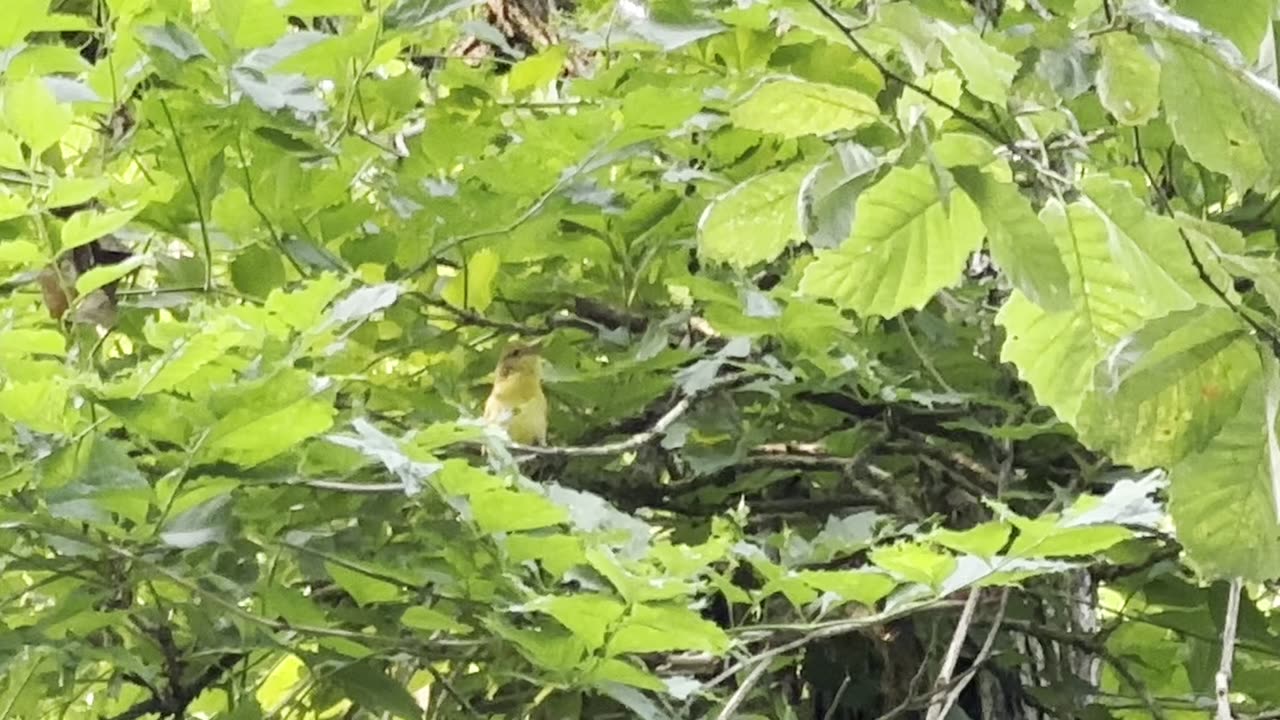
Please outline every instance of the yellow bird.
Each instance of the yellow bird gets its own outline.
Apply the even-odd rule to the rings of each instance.
[[[515,443],[527,445],[545,445],[547,438],[547,402],[542,387],[541,357],[536,343],[526,344],[513,344],[505,349],[496,367],[494,384],[485,404],[483,420],[505,428],[509,436]]]

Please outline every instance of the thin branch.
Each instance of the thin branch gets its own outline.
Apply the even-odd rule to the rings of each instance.
[[[810,4],[844,36],[884,77],[892,79],[918,93],[937,105],[947,110],[988,136],[1004,144],[1012,143],[1012,138],[1001,129],[963,110],[956,105],[943,99],[928,89],[902,76],[891,69],[868,48],[834,12],[819,0],[807,0]]]
[[[207,292],[213,288],[213,264],[211,242],[203,207],[202,197],[195,179],[183,141],[177,129],[176,124],[165,100],[161,97],[159,104],[166,119],[173,137],[180,162],[183,168],[194,202],[205,258],[205,263],[203,289]]]
[[[958,700],[960,695],[990,656],[994,647],[994,643],[999,631],[1002,626],[1010,594],[1010,588],[1006,587],[1002,589],[998,606],[983,644],[969,666],[946,693],[945,701],[937,715],[938,718],[945,718]]]
[[[274,224],[258,202],[253,186],[253,178],[250,172],[248,160],[243,147],[242,134],[237,130],[235,147],[240,161],[244,177],[246,200],[251,208],[263,223],[273,241],[281,253],[299,275],[304,278],[308,277],[308,272],[297,260],[285,244]]]
[[[926,720],[940,720],[947,708],[947,694],[945,690],[951,683],[952,677],[981,596],[981,588],[972,587],[961,613],[947,651],[943,659],[935,684],[936,691],[943,691],[931,701],[926,716]]]
[[[601,456],[617,455],[640,447],[656,439],[689,410],[696,398],[709,390],[731,384],[742,379],[742,375],[736,374],[718,378],[702,391],[685,395],[666,412],[649,428],[634,434],[623,440],[598,445],[582,446],[562,446],[556,447],[513,444],[508,447],[513,451],[536,455],[568,457]]]
[[[770,664],[773,657],[765,657],[759,661],[755,667],[729,699],[721,711],[717,716],[716,720],[731,720],[739,707],[745,700],[747,696],[754,687]]]
[[[405,272],[403,277],[413,277],[421,273],[436,263],[438,257],[452,249],[474,240],[511,233],[539,213],[548,201],[582,173],[585,168],[592,164],[604,145],[603,141],[579,163],[563,172],[555,183],[513,220],[501,226],[453,237],[437,248],[433,249],[430,257]]]
[[[1240,578],[1235,578],[1230,583],[1227,608],[1221,640],[1221,651],[1219,668],[1215,676],[1215,691],[1217,703],[1216,720],[1233,720],[1230,698],[1230,688],[1238,623],[1240,600],[1242,593],[1242,582]]]
[[[926,370],[945,392],[955,395],[957,392],[946,380],[937,369],[932,361],[918,344],[908,322],[900,315],[897,320],[911,348]]]
[[[1259,336],[1267,341],[1274,356],[1280,359],[1280,337],[1244,312],[1239,305],[1232,301],[1225,290],[1217,285],[1209,275],[1205,266],[1199,257],[1188,234],[1179,222],[1162,185],[1157,181],[1145,159],[1139,128],[1133,127],[1133,135],[1136,161],[1151,185],[1161,212],[1173,220],[1178,233],[1200,280],[1230,310]]]

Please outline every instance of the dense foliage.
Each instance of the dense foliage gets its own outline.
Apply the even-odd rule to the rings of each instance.
[[[1199,718],[1219,709],[1259,718],[1280,704],[1280,622],[1270,614],[1280,563],[1280,333],[1276,227],[1280,222],[1280,106],[1271,0],[1035,1],[624,0],[563,6],[514,0],[5,0],[0,19],[0,718],[777,718],[980,717]],[[549,448],[518,447],[478,417],[500,348],[515,338],[542,338],[552,422]]]

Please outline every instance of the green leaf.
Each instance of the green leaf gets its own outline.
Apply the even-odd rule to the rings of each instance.
[[[358,708],[377,715],[385,714],[407,720],[417,720],[422,717],[422,710],[406,688],[386,675],[383,670],[370,661],[361,661],[344,666],[327,676]]]
[[[568,521],[568,513],[564,508],[539,495],[503,489],[496,489],[470,496],[471,506],[476,522],[484,532],[493,533],[527,530],[560,524]]]
[[[79,276],[76,280],[75,287],[78,294],[84,296],[117,280],[144,266],[151,263],[151,257],[144,255],[133,255],[123,261],[115,264],[96,266]]]
[[[856,602],[869,607],[887,595],[899,584],[885,573],[847,570],[843,571],[809,570],[798,573],[800,580],[817,590],[834,594],[846,601]]]
[[[13,0],[5,6],[5,21],[0,28],[0,47],[6,48],[16,44],[24,39],[28,33],[37,29],[48,14],[50,0]]]
[[[1102,59],[1097,74],[1097,84],[1099,97],[1103,105],[1122,125],[1142,125],[1157,115],[1159,108],[1160,64],[1140,43],[1137,38],[1127,33],[1107,33],[1098,39]]]
[[[1277,439],[1277,417],[1280,413],[1280,379],[1272,362],[1263,376],[1259,376],[1245,392],[1239,410],[1202,452],[1191,454],[1170,470],[1170,510],[1179,540],[1197,567],[1213,577],[1228,578],[1237,576],[1256,581],[1280,575],[1280,524],[1277,520],[1277,489],[1280,485],[1280,443]]]
[[[1192,452],[1199,451],[1235,416],[1245,392],[1261,371],[1258,345],[1232,310],[1200,307],[1155,320],[1120,341],[1097,370],[1096,391],[1086,398],[1077,423],[1082,442],[1106,450],[1117,462],[1138,467],[1170,466]]]
[[[880,117],[880,111],[874,99],[851,88],[793,79],[766,80],[730,110],[730,119],[737,127],[789,137],[800,137],[808,135],[825,135],[839,131],[853,130],[878,121]]]
[[[8,128],[27,144],[33,155],[38,155],[59,141],[70,130],[73,114],[70,107],[57,102],[52,93],[39,77],[29,76],[21,80],[11,81],[5,86],[3,94],[3,118]]]
[[[366,12],[360,0],[288,0],[281,8],[286,14],[301,17],[313,17],[324,16],[328,17],[349,16],[358,16]]]
[[[580,594],[540,598],[533,606],[554,618],[581,639],[588,651],[594,651],[604,646],[608,631],[623,617],[626,607],[619,601],[608,596]]]
[[[442,299],[457,307],[482,312],[489,307],[493,300],[498,276],[501,265],[501,258],[493,249],[485,248],[474,253],[467,261],[465,265],[441,292]]]
[[[949,52],[953,61],[965,78],[967,91],[980,99],[1002,106],[1007,103],[1009,90],[1020,65],[1016,59],[997,49],[972,29],[941,26],[939,37]]]
[[[1050,314],[1016,291],[1001,309],[996,320],[1007,332],[1000,358],[1015,364],[1021,377],[1031,385],[1039,402],[1052,408],[1063,421],[1073,423],[1085,396],[1095,388],[1093,371],[1120,338],[1140,328],[1147,317],[1162,315],[1172,308],[1140,293],[1124,269],[1113,258],[1112,234],[1108,223],[1091,207],[1079,202],[1065,207],[1052,199],[1041,212],[1041,219],[1051,233],[1070,276],[1074,309]],[[1130,263],[1136,267],[1149,263],[1149,256]],[[1128,251],[1142,253],[1141,248],[1135,251],[1131,243],[1125,243]]]
[[[1086,556],[1100,552],[1132,536],[1132,531],[1117,525],[1101,525],[1078,527],[1065,527],[1054,518],[1025,519],[1014,516],[1009,520],[1020,531],[1007,553],[1012,557],[1035,558]]]
[[[8,329],[0,331],[0,355],[26,355],[45,354],[61,356],[66,354],[66,339],[63,334],[51,329]]]
[[[513,66],[508,76],[508,87],[514,93],[524,90],[540,88],[552,82],[562,73],[568,53],[563,45],[555,45],[533,56],[520,61]]]
[[[73,215],[62,227],[60,249],[65,251],[88,243],[120,230],[140,212],[141,208],[130,210],[118,210],[102,212],[94,211],[81,211]]]
[[[481,3],[483,0],[395,0],[385,12],[383,18],[384,25],[390,29],[409,29],[426,27],[458,11]]]
[[[1196,20],[1205,28],[1221,35],[1232,41],[1248,62],[1255,62],[1265,34],[1270,32],[1275,6],[1273,0],[1238,0],[1227,5],[1213,0],[1176,0],[1171,7],[1179,14]]]
[[[400,619],[400,623],[407,627],[427,631],[443,631],[455,634],[466,634],[472,632],[473,628],[438,610],[424,606],[418,605],[406,609]]]
[[[684,607],[672,605],[646,605],[634,605],[608,642],[607,655],[613,656],[629,653],[668,652],[682,650],[706,652],[720,656],[729,648],[729,638],[719,626]]]
[[[231,517],[231,496],[223,495],[211,499],[173,518],[163,526],[159,534],[160,539],[168,545],[183,549],[190,549],[212,543],[222,543],[226,541]]]
[[[706,208],[699,222],[698,231],[698,253],[708,260],[727,263],[735,267],[744,268],[774,259],[802,236],[799,215],[799,191],[808,167],[794,166],[785,170],[765,174],[749,179],[718,198]]]
[[[324,566],[327,573],[361,606],[373,604],[399,601],[405,592],[401,586],[373,576],[334,561],[325,561]]]
[[[1195,161],[1214,171],[1226,174],[1239,189],[1272,189],[1280,179],[1280,128],[1273,120],[1280,112],[1280,98],[1273,89],[1202,42],[1174,35],[1158,43],[1162,65],[1160,91],[1169,124],[1177,140]]]
[[[895,316],[906,309],[923,307],[938,291],[957,281],[968,257],[982,243],[983,227],[977,209],[964,193],[952,193],[946,198],[942,197],[927,166],[919,165],[909,169],[897,168],[859,197],[852,236],[838,249],[824,252],[806,268],[799,290],[806,295],[828,298],[863,315]]]
[[[245,384],[235,390],[235,407],[208,430],[202,449],[207,457],[221,459],[246,467],[257,465],[331,428],[336,411],[329,396],[333,388],[331,381],[301,372],[286,370],[256,383]]]
[[[211,6],[214,14],[225,36],[235,48],[246,49],[269,45],[286,32],[288,26],[284,14],[278,9],[274,0],[220,0]]]
[[[868,149],[853,143],[843,143],[834,147],[833,158],[815,167],[803,180],[800,199],[805,235],[810,244],[819,248],[833,248],[839,246],[850,234],[854,220],[855,203],[858,196],[873,180],[880,161]]]
[[[939,552],[923,544],[913,543],[900,543],[889,547],[884,547],[873,550],[870,556],[871,562],[877,566],[910,581],[919,583],[937,589],[956,568],[956,560],[953,556]]]
[[[1047,229],[1033,210],[1029,202],[1013,185],[999,182],[985,173],[965,168],[953,170],[955,180],[977,205],[986,228],[992,256],[996,263],[1008,276],[1011,283],[1029,300],[1047,311],[1065,310],[1071,307],[1070,280],[1065,266]]]
[[[930,540],[955,551],[987,559],[996,555],[1005,545],[1013,528],[1003,522],[989,521],[963,531],[955,531],[947,529],[938,529],[928,536]]]

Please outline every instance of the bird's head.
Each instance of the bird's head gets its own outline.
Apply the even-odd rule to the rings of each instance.
[[[503,379],[515,376],[534,378],[541,378],[540,341],[524,343],[513,343],[504,349],[497,366],[496,373],[499,379]]]

